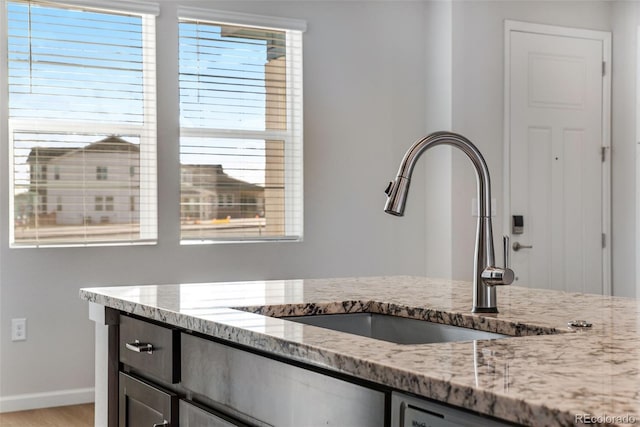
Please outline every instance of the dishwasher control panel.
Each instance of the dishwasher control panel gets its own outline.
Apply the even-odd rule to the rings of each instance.
[[[391,427],[475,427],[479,426],[494,427],[502,427],[511,426],[512,424],[495,419],[479,415],[471,412],[406,394],[397,392],[392,392],[392,406]]]

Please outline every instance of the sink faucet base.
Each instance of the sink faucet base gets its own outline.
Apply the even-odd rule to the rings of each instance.
[[[497,307],[491,307],[487,308],[475,307],[472,311],[472,313],[498,313],[498,311]]]

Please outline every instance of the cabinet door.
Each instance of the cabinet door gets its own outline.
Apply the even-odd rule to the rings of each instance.
[[[160,389],[138,379],[120,372],[119,377],[120,388],[119,401],[119,427],[156,427],[163,426],[172,427],[177,427],[177,415],[178,411],[177,406],[178,400],[175,394]]]
[[[246,425],[221,414],[215,414],[211,411],[203,408],[193,403],[181,400],[179,404],[180,422],[180,427],[246,427]]]

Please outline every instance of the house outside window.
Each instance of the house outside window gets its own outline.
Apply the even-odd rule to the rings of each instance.
[[[5,4],[8,53],[8,141],[11,148],[12,203],[24,205],[25,227],[10,226],[11,247],[26,247],[78,245],[152,243],[157,240],[156,127],[155,18],[159,11],[158,6],[119,2],[103,2],[99,8],[92,8],[90,2],[75,7],[73,2],[6,0]],[[113,224],[113,235],[95,227],[105,220]],[[135,211],[130,210],[129,195],[136,197]],[[105,204],[104,192],[113,193],[112,199]]]
[[[182,243],[257,240],[300,240],[302,235],[302,34],[306,25],[301,21],[181,7],[179,11],[179,58],[181,194],[181,239]]]

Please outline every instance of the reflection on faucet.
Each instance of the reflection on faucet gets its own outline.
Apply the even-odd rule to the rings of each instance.
[[[477,178],[478,220],[475,250],[473,287],[473,305],[472,312],[491,313],[498,313],[495,285],[508,285],[513,282],[514,274],[508,267],[500,268],[495,266],[491,216],[491,196],[489,172],[485,160],[477,148],[467,139],[461,135],[449,132],[437,132],[423,138],[412,145],[403,158],[395,181],[390,182],[385,192],[388,196],[385,206],[385,212],[398,216],[403,215],[411,177],[415,165],[419,157],[428,149],[438,145],[451,145],[463,151],[473,163]]]
[[[481,388],[492,388],[500,391],[500,385],[502,385],[501,391],[508,392],[510,383],[509,372],[509,362],[514,356],[504,348],[497,345],[494,340],[483,341],[473,340],[475,386]]]

